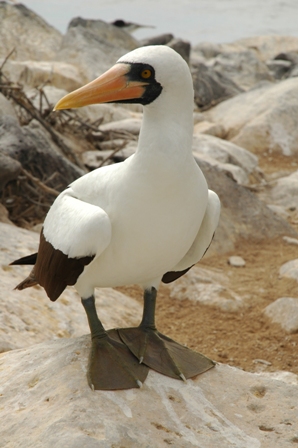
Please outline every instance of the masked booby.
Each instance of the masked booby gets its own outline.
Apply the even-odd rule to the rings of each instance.
[[[178,53],[166,46],[147,46],[133,51],[120,58],[112,68],[95,80],[62,98],[56,105],[55,110],[74,108],[102,102],[137,103],[144,105],[143,119],[136,153],[121,163],[102,167],[79,178],[58,196],[46,216],[40,238],[38,253],[16,261],[11,264],[35,264],[29,276],[15,288],[20,290],[37,284],[42,285],[51,300],[55,301],[68,285],[74,285],[81,298],[90,326],[92,345],[88,369],[88,383],[94,389],[124,389],[138,387],[145,380],[149,367],[176,379],[190,378],[213,367],[213,361],[175,342],[157,331],[155,324],[155,306],[157,291],[161,281],[170,282],[176,280],[201,259],[211,242],[219,220],[220,202],[216,193],[208,189],[206,181],[192,154],[193,116],[193,86],[189,67]],[[144,305],[143,316],[139,327],[106,331],[99,320],[95,306],[94,293],[95,287],[113,287],[137,283],[144,289]]]

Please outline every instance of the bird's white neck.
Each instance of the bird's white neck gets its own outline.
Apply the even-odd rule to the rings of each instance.
[[[176,97],[176,101],[172,101],[162,102],[144,107],[144,112],[137,153],[142,153],[142,156],[153,156],[159,158],[168,158],[168,162],[174,163],[183,160],[191,154],[192,148],[193,124],[193,110],[192,108],[193,102],[185,99],[179,101]]]

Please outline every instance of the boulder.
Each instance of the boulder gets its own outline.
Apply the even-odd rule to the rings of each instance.
[[[233,44],[236,45],[251,49],[256,52],[261,61],[266,61],[272,59],[277,55],[281,53],[294,52],[298,52],[298,37],[292,36],[284,36],[275,34],[275,35],[255,36],[241,39],[234,42]]]
[[[298,283],[298,259],[294,259],[296,260],[291,260],[285,263],[280,267],[279,274],[282,277],[290,278],[296,280]]]
[[[271,187],[267,188],[261,197],[264,197],[268,203],[280,206],[288,210],[298,210],[298,171],[296,171],[291,174],[287,176],[279,178]]]
[[[79,17],[71,20],[66,34],[63,38],[61,46],[56,55],[57,59],[64,62],[75,65],[79,70],[84,82],[90,81],[96,78],[111,67],[121,56],[139,46],[138,42],[128,33],[119,28],[100,20],[86,20]]]
[[[171,41],[174,39],[174,35],[170,33],[166,33],[160,35],[147,38],[141,40],[140,43],[141,46],[156,45],[166,45]]]
[[[279,60],[273,59],[275,60],[270,60],[266,61],[266,64],[268,68],[270,73],[276,80],[280,80],[286,77],[290,77],[288,75],[292,67],[292,63],[289,61]]]
[[[6,58],[13,49],[15,50],[9,59],[21,61],[31,60],[34,61],[47,61],[55,59],[55,54],[61,43],[62,39],[62,34],[57,30],[51,26],[39,16],[29,9],[24,5],[20,3],[13,4],[10,2],[0,1],[0,58]]]
[[[3,154],[12,158],[17,161],[34,176],[42,180],[46,179],[56,173],[54,180],[50,181],[47,185],[60,190],[66,188],[72,181],[83,174],[83,171],[60,154],[58,147],[52,141],[50,137],[37,121],[33,121],[30,125],[21,127],[15,119],[8,116],[0,117],[0,142]]]
[[[205,154],[221,163],[235,165],[241,168],[248,175],[256,173],[258,166],[258,158],[253,154],[245,149],[230,142],[210,135],[201,135],[195,134],[193,140],[193,150],[196,155],[200,154]]]
[[[206,256],[218,253],[225,253],[234,250],[237,240],[243,238],[252,242],[260,241],[281,236],[297,237],[295,230],[283,219],[276,215],[261,201],[253,193],[243,186],[239,185],[218,168],[205,163],[201,160],[199,164],[207,180],[208,186],[217,193],[221,201],[221,214],[218,229],[216,230],[214,239]]]
[[[12,61],[8,60],[4,66],[3,71],[4,75],[12,82],[22,85],[26,88],[31,87],[35,88],[47,86],[53,86],[59,89],[63,89],[68,92],[79,88],[84,82],[80,75],[78,70],[75,66],[64,62],[50,61]]]
[[[209,67],[202,63],[196,63],[195,67],[192,71],[195,95],[195,101],[196,105],[204,110],[208,109],[222,101],[223,101],[240,93],[243,89],[239,88],[237,84],[224,74],[217,71]]]
[[[251,88],[260,82],[265,80],[270,81],[274,80],[270,74],[267,65],[259,59],[255,51],[247,49],[238,50],[236,46],[232,51],[224,51],[212,59],[208,61],[208,66],[213,68],[219,73],[233,81],[239,88],[246,90]]]
[[[272,322],[280,324],[283,329],[289,333],[298,333],[298,298],[283,297],[276,300],[265,308],[264,312],[266,316],[270,318]]]
[[[167,45],[181,55],[185,61],[189,64],[190,56],[191,45],[190,42],[175,38],[171,40]]]
[[[195,124],[194,129],[194,134],[205,134],[214,136],[220,138],[224,138],[226,133],[226,132],[223,126],[219,124],[212,123],[208,121],[204,120],[199,122]]]
[[[186,382],[172,379],[151,371],[141,389],[118,391],[93,391],[87,386],[86,371],[90,341],[89,335],[73,339],[62,339],[43,343],[21,350],[15,350],[2,354],[0,361],[1,425],[0,434],[2,446],[21,446],[25,448],[41,446],[45,448],[84,447],[92,448],[127,447],[144,448],[150,446],[166,447],[170,445],[178,448],[203,446],[208,447],[270,448],[280,446],[290,446],[297,441],[297,406],[298,394],[297,381],[291,375],[288,384],[280,374],[277,380],[263,374],[253,374],[220,364],[210,371]]]
[[[205,113],[206,119],[224,126],[227,132],[226,138],[236,144],[243,147],[256,154],[263,154],[267,152],[280,154],[287,156],[298,154],[298,128],[297,123],[298,117],[298,78],[291,78],[274,85],[266,84],[227,100]]]

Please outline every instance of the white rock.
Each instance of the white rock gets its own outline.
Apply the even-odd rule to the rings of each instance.
[[[50,25],[40,17],[21,3],[14,4],[4,1],[0,1],[0,58],[6,58],[13,48],[15,50],[10,59],[23,60],[37,60],[35,61],[50,60],[55,58],[55,54],[61,43],[62,38],[62,34]]]
[[[202,161],[206,162],[210,165],[215,167],[225,173],[240,185],[248,185],[249,181],[249,178],[246,172],[240,167],[230,163],[222,163],[217,159],[222,157],[219,155],[216,159],[211,157],[207,154],[196,152],[194,150],[193,154],[199,165]]]
[[[82,155],[82,161],[87,168],[92,169],[92,170],[97,168],[100,167],[104,159],[108,157],[110,157],[113,152],[113,150],[91,150],[89,151],[85,151]]]
[[[101,126],[100,130],[104,132],[122,132],[120,133],[126,132],[130,134],[137,135],[139,134],[141,126],[141,119],[135,118],[127,118],[127,119],[111,122],[113,123],[107,123]]]
[[[298,170],[288,176],[278,179],[275,185],[268,194],[268,198],[277,205],[289,208],[294,208],[298,209]]]
[[[54,303],[50,301],[41,287],[33,287],[19,292],[12,289],[29,274],[31,266],[9,266],[9,263],[22,256],[36,252],[38,246],[39,234],[6,224],[0,223],[0,296],[4,299],[0,300],[0,342],[10,344],[15,347],[23,347],[58,337],[72,337],[81,335],[85,333],[90,333],[85,313],[81,304],[80,299],[74,288],[68,287],[59,299]],[[114,290],[108,289],[100,289],[96,295],[96,301],[99,315],[104,325],[108,328],[138,324],[141,318],[142,308],[138,302]]]
[[[222,163],[228,163],[236,165],[240,167],[248,174],[249,174],[255,171],[258,165],[258,157],[245,149],[230,142],[210,135],[195,135],[193,139],[193,149],[194,151],[208,155]]]
[[[265,63],[259,59],[255,51],[251,49],[244,48],[238,49],[237,44],[232,49],[232,51],[223,51],[212,59],[208,61],[208,66],[212,67],[221,73],[228,77],[243,89],[249,89],[261,81],[266,80],[273,81],[273,80]]]
[[[15,110],[13,106],[7,98],[1,93],[0,94],[0,116],[5,115],[7,115],[17,118],[17,116]]]
[[[296,259],[287,262],[280,267],[279,274],[281,277],[292,278],[298,281],[298,259]]]
[[[236,267],[244,267],[246,264],[245,260],[241,257],[239,256],[230,256],[228,260],[228,262],[231,266]]]
[[[234,45],[239,45],[247,48],[252,49],[257,52],[259,58],[263,61],[267,61],[268,59],[272,59],[280,53],[284,53],[294,51],[296,52],[298,47],[298,38],[295,36],[286,36],[273,34],[271,35],[255,36],[241,39],[234,42]]]
[[[150,371],[142,388],[125,391],[90,391],[86,379],[86,368],[90,341],[88,336],[77,339],[65,339],[39,344],[27,349],[5,353],[0,358],[0,395],[1,443],[3,447],[13,447],[74,448],[147,447],[166,447],[170,445],[178,448],[193,447],[205,447],[269,448],[290,445],[297,432],[297,410],[298,392],[297,385],[275,380],[261,374],[251,374],[229,366],[219,365],[207,373],[185,383]]]
[[[81,86],[84,82],[83,78],[81,77],[77,68],[73,65],[62,62],[52,61],[10,61],[8,60],[3,69],[3,73],[13,82],[18,83],[26,87],[38,87],[48,85],[54,86],[60,89],[64,89],[69,92]]]
[[[264,313],[274,322],[280,324],[283,329],[289,333],[294,333],[298,332],[298,298],[283,297],[276,300],[265,308]]]
[[[298,77],[285,80],[275,84],[267,84],[238,95],[219,104],[206,113],[206,119],[224,126],[227,132],[227,139],[238,145],[256,154],[260,153],[264,154],[268,151],[271,153],[277,153],[287,156],[298,154],[298,128],[297,124],[298,110]]]
[[[205,305],[215,306],[224,311],[234,312],[243,306],[242,298],[233,292],[229,287],[227,279],[224,275],[218,272],[196,266],[194,266],[189,272],[174,282],[169,284],[170,291],[170,296],[174,299],[182,300],[187,299],[204,304]]]
[[[194,127],[194,134],[205,134],[214,136],[220,138],[224,138],[226,132],[223,126],[219,124],[215,124],[205,120],[205,121],[198,122]]]

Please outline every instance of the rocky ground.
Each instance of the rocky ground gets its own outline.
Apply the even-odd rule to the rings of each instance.
[[[0,214],[0,377],[1,447],[58,446],[85,447],[156,446],[252,447],[293,446],[298,442],[297,412],[298,328],[298,38],[282,36],[261,36],[222,45],[203,43],[191,48],[188,43],[171,35],[157,37],[156,42],[173,46],[188,62],[192,72],[195,91],[193,152],[211,188],[219,194],[222,205],[221,220],[210,250],[200,263],[179,280],[160,289],[157,311],[157,325],[162,332],[220,362],[216,368],[186,385],[151,373],[141,393],[148,406],[145,410],[138,399],[138,391],[92,394],[85,382],[86,358],[88,350],[88,326],[77,295],[70,287],[56,303],[51,304],[39,286],[19,293],[12,288],[29,272],[26,267],[9,267],[14,258],[36,251],[40,226],[51,203],[62,189],[81,174],[107,163],[119,163],[135,151],[142,115],[139,106],[98,105],[74,112],[52,113],[52,107],[61,96],[97,76],[112,65],[123,54],[147,42],[138,42],[129,34],[101,21],[74,19],[64,36],[23,6],[0,2]],[[136,285],[98,291],[97,308],[106,327],[137,325],[142,307],[141,291]],[[99,411],[100,421],[91,414],[94,407]],[[142,416],[139,427],[133,423],[135,416]],[[107,396],[111,408],[103,406]]]

